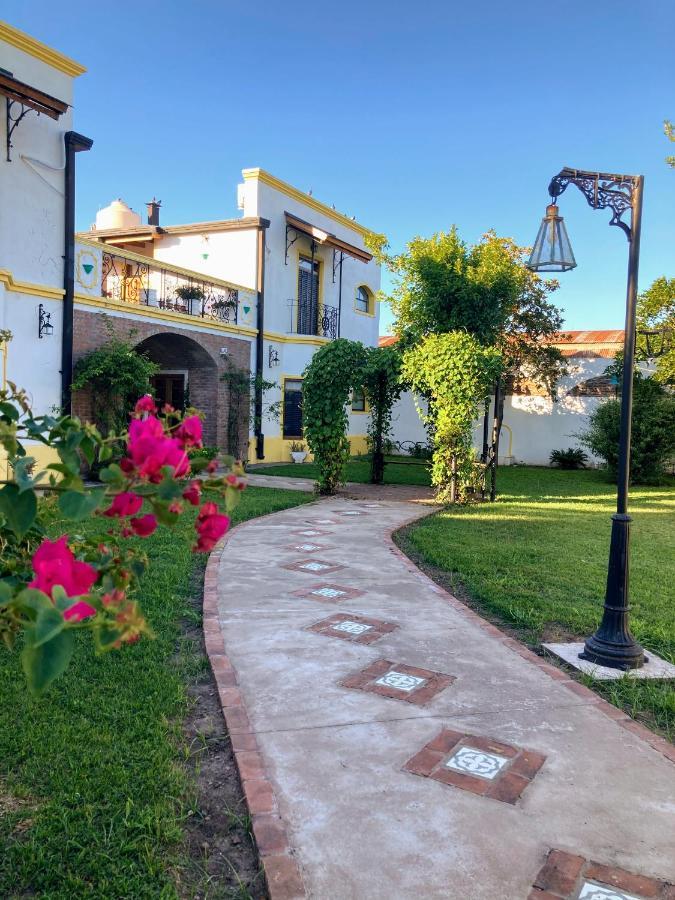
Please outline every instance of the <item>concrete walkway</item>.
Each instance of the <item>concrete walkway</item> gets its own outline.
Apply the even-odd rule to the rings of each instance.
[[[426,510],[401,502],[370,503],[333,499],[259,519],[234,529],[221,555],[212,557],[206,581],[205,624],[207,643],[274,900],[302,896],[325,900],[513,900],[567,898],[675,897],[675,811],[675,755],[663,741],[646,742],[641,728],[593,694],[494,629],[432,583],[395,549],[388,534]],[[293,873],[297,862],[304,886]]]

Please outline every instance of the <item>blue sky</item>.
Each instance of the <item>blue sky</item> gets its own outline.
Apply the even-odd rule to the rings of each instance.
[[[571,0],[558,6],[527,0],[473,4],[441,0],[296,4],[210,0],[103,6],[75,0],[64,5],[42,0],[4,0],[2,18],[87,65],[88,72],[76,81],[75,128],[95,140],[93,151],[78,158],[78,228],[88,228],[98,208],[120,195],[140,213],[153,194],[163,200],[163,222],[174,223],[237,216],[235,191],[242,167],[260,166],[387,235],[396,250],[414,235],[428,235],[456,224],[463,238],[472,243],[490,228],[530,245],[546,205],[548,181],[563,166],[646,175],[640,287],[645,288],[659,274],[675,275],[675,174],[662,160],[672,149],[661,132],[663,118],[675,118],[675,56],[672,52],[675,6],[670,0]],[[591,210],[579,192],[570,187],[560,201],[579,267],[562,277],[556,300],[564,309],[567,328],[622,327],[624,314],[626,243],[621,229],[608,227],[608,214]],[[383,309],[383,332],[391,316]]]

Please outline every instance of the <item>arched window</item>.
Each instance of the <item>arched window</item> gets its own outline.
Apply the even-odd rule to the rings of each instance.
[[[359,286],[356,292],[355,303],[355,309],[359,312],[369,314],[372,312],[371,305],[371,293],[365,286]]]

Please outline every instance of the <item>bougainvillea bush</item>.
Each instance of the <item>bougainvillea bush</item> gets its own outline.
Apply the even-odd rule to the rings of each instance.
[[[24,392],[11,385],[0,393],[0,443],[6,452],[12,477],[0,486],[0,634],[8,651],[19,650],[29,689],[39,695],[69,666],[76,630],[89,631],[97,652],[106,652],[152,635],[136,595],[138,581],[148,564],[144,552],[133,549],[125,537],[147,537],[159,527],[172,527],[189,507],[196,507],[194,552],[209,552],[230,527],[229,513],[245,485],[242,466],[232,462],[223,470],[217,459],[191,456],[191,451],[202,446],[202,419],[195,409],[181,413],[166,405],[160,412],[149,395],[138,400],[126,432],[102,436],[97,427],[70,416],[34,416]],[[31,443],[50,447],[59,460],[38,471],[30,453]],[[54,541],[46,536],[56,502],[59,518],[73,524]],[[100,465],[100,485],[86,485],[80,473],[83,462]],[[111,462],[112,447],[121,443],[127,450],[119,462]],[[93,518],[95,527],[82,525]]]

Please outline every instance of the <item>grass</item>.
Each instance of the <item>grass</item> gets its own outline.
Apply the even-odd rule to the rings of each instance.
[[[430,485],[430,474],[426,461],[398,456],[387,456],[384,477],[384,484]],[[303,478],[315,480],[318,478],[318,467],[313,463],[302,463],[300,464],[282,464],[267,466],[249,466],[248,471],[266,475]],[[352,457],[347,465],[346,480],[350,482],[363,483],[370,483],[370,460],[366,457]]]
[[[181,621],[195,615],[188,602],[206,559],[190,552],[192,524],[186,515],[178,533],[161,529],[143,543],[152,563],[139,592],[143,608],[157,637],[97,658],[89,642],[81,641],[69,670],[41,700],[28,697],[17,658],[0,649],[0,897],[42,896],[55,900],[79,897],[106,898],[176,898],[174,874],[181,870],[183,824],[190,815],[190,797],[195,795],[184,761],[191,754],[181,727],[188,708],[187,688],[191,680],[203,673],[207,662],[194,642],[181,639]],[[311,500],[299,492],[250,487],[233,515],[235,523]]]
[[[397,542],[413,559],[431,568],[431,573],[461,594],[490,618],[515,628],[528,643],[537,644],[544,640],[583,638],[593,632],[599,623],[605,586],[610,532],[610,516],[614,510],[615,489],[599,471],[561,471],[549,468],[501,468],[499,502],[446,509],[399,532]],[[633,487],[630,502],[633,524],[631,556],[632,631],[644,646],[675,663],[675,598],[675,478],[662,487]],[[672,682],[640,682],[626,677],[612,684],[593,682],[593,686],[614,703],[674,739],[675,735],[675,692]]]

